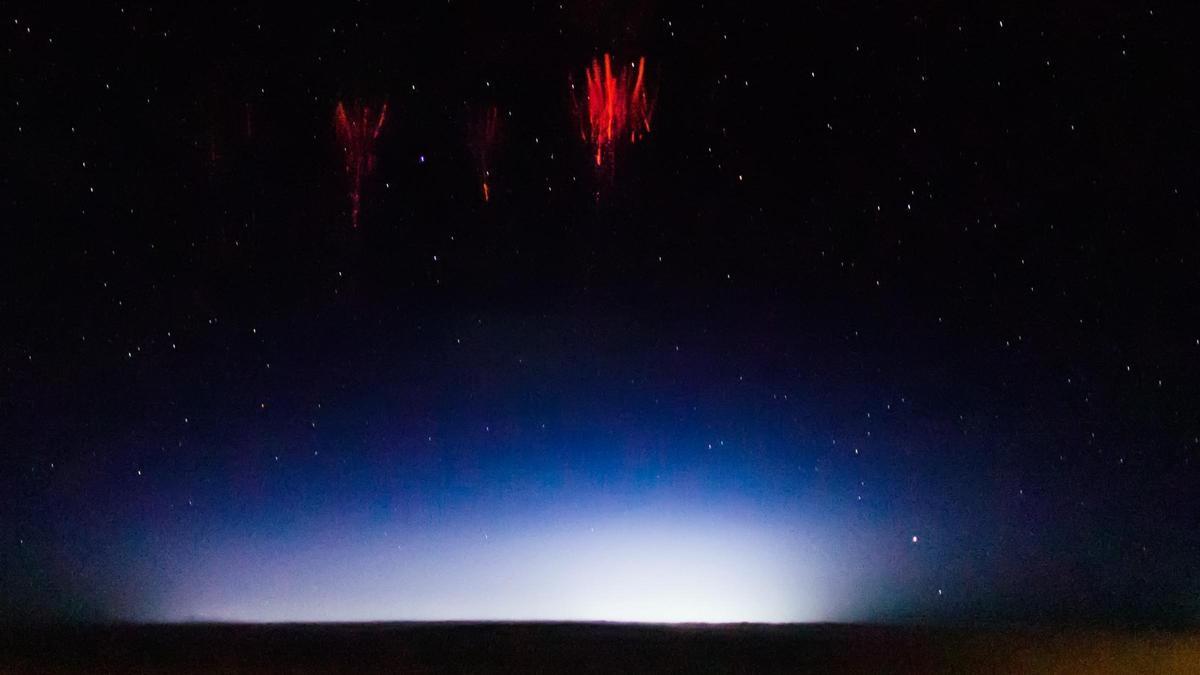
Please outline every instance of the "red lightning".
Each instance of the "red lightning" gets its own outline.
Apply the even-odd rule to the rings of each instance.
[[[350,183],[349,194],[351,201],[352,224],[356,229],[359,219],[363,181],[374,169],[374,145],[380,134],[386,117],[387,107],[386,101],[377,113],[368,106],[357,102],[348,107],[339,101],[335,111],[335,125],[338,138],[343,147],[345,170]]]
[[[500,131],[500,119],[496,106],[488,106],[469,123],[469,139],[471,150],[476,162],[476,167],[480,177],[482,198],[484,202],[490,201],[490,185],[493,157],[495,149],[499,141]]]
[[[636,143],[650,131],[653,105],[647,93],[645,77],[645,58],[641,56],[636,66],[631,66],[633,73],[621,66],[614,70],[610,54],[605,53],[602,60],[594,59],[585,73],[584,101],[575,100],[582,140],[593,148],[596,167],[600,167],[607,160],[611,163],[618,145],[623,142]]]

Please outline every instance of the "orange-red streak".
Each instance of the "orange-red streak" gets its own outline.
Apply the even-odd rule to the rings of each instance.
[[[353,228],[358,226],[361,202],[363,180],[374,169],[374,142],[378,139],[386,119],[387,103],[383,104],[377,116],[373,118],[371,109],[363,105],[355,106],[353,113],[348,113],[345,105],[339,101],[335,111],[335,124],[338,137],[343,146],[345,170],[350,180],[351,217]]]
[[[612,156],[618,143],[627,136],[630,143],[635,143],[649,132],[653,110],[646,92],[645,79],[645,57],[639,58],[635,76],[625,69],[614,70],[611,56],[606,53],[602,59],[594,59],[585,72],[585,106],[580,106],[581,138],[593,147],[595,164],[601,166],[606,156]]]

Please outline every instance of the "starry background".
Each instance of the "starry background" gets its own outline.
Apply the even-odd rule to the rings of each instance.
[[[327,8],[5,6],[0,121],[4,244],[0,249],[0,616],[8,619],[265,620],[466,619],[1076,621],[1194,624],[1200,615],[1200,347],[1195,38],[1173,7],[1097,1],[1023,10],[913,3],[802,3],[784,10],[733,3],[356,3]],[[598,176],[572,118],[569,80],[606,50],[625,62],[645,54],[657,102],[652,132]],[[339,100],[390,104],[355,230],[332,113]],[[502,112],[489,204],[481,203],[467,125],[488,104]]]

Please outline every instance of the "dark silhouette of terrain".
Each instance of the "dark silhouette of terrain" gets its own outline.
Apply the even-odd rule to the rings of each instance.
[[[8,626],[0,634],[0,672],[152,672],[156,673],[305,672],[508,672],[519,673],[648,672],[724,673],[802,672],[899,673],[961,672],[1036,673],[1200,673],[1200,635],[1176,632],[1121,632],[1096,630],[1036,631],[939,629],[891,626],[821,624],[799,625],[730,624],[724,625],[667,625],[591,623],[472,623],[248,624],[145,624]]]

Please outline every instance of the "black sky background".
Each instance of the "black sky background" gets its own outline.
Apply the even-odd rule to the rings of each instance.
[[[595,367],[595,398],[621,399],[605,373],[640,372],[642,390],[722,391],[748,379],[775,393],[803,380],[809,412],[831,436],[864,434],[864,413],[904,398],[904,420],[888,427],[895,452],[866,473],[914,500],[897,512],[935,514],[954,532],[987,531],[915,564],[914,581],[943,572],[977,584],[975,593],[944,609],[907,595],[868,604],[872,618],[1036,618],[1194,623],[1198,610],[1200,399],[1198,136],[1194,39],[1179,9],[1134,3],[1057,3],[1035,9],[917,3],[767,4],[632,2],[291,7],[9,6],[4,8],[3,218],[0,379],[0,613],[10,617],[120,617],[144,604],[120,573],[124,514],[156,508],[123,482],[131,462],[180,466],[173,488],[198,475],[232,482],[257,469],[174,442],[184,408],[221,416],[201,437],[283,437],[298,412],[263,422],[254,412],[260,398],[283,411],[307,406],[334,390],[354,401],[386,378],[401,353],[434,380],[472,373],[464,388],[494,393],[514,377],[493,353],[463,362],[431,338],[472,330],[542,365],[542,376]],[[653,131],[644,143],[622,149],[611,177],[597,176],[571,116],[570,78],[606,50],[628,60],[646,54],[657,99]],[[331,113],[338,100],[388,101],[389,113],[358,229],[353,229]],[[491,203],[481,204],[466,129],[472,114],[491,103],[504,113]],[[654,360],[684,340],[694,351],[679,363]]]

